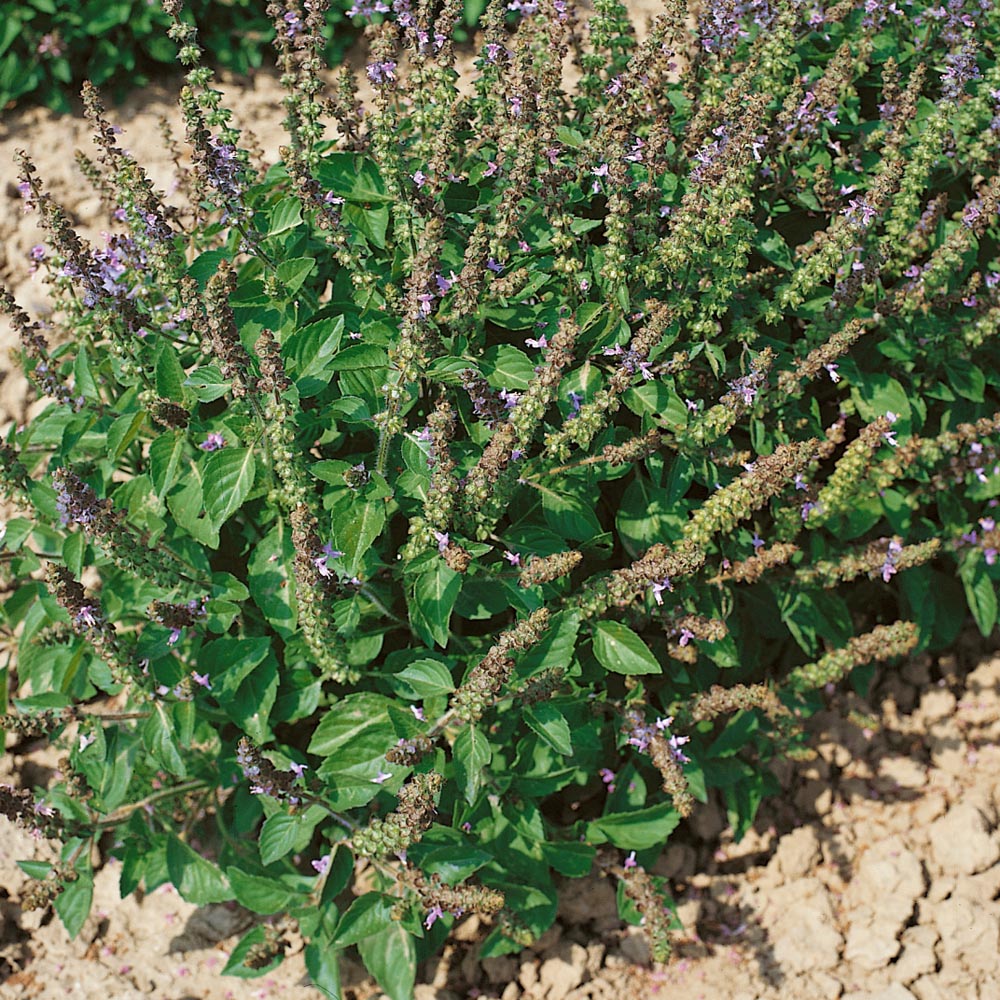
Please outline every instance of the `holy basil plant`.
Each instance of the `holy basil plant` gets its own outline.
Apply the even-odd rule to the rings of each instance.
[[[6,291],[0,301],[21,337],[23,368],[49,404],[1,446],[2,484],[16,512],[4,528],[2,629],[16,654],[5,671],[3,725],[23,741],[44,736],[66,751],[58,782],[0,792],[4,813],[62,842],[59,864],[22,863],[32,878],[21,906],[53,907],[74,934],[90,909],[93,857],[119,858],[123,893],[169,883],[194,904],[234,900],[261,917],[229,958],[228,974],[259,976],[279,962],[295,927],[315,986],[336,997],[339,954],[354,948],[392,1000],[411,996],[417,967],[469,913],[483,919],[482,958],[521,949],[553,924],[560,884],[598,869],[617,882],[621,919],[644,925],[659,960],[669,953],[671,898],[650,867],[699,802],[721,800],[738,839],[775,783],[769,763],[809,752],[801,724],[841,681],[863,687],[909,651],[946,648],[970,612],[985,636],[996,626],[1000,282],[997,260],[1000,12],[994,4],[704,3],[695,22],[678,1],[639,32],[616,0],[597,0],[588,19],[561,0],[489,5],[473,73],[458,74],[453,38],[461,3],[375,5],[362,103],[351,72],[322,76],[323,2],[272,4],[289,138],[268,167],[244,148],[178,0],[164,2],[188,80],[180,95],[191,164],[167,200],[124,146],[92,86],[83,90],[97,155],[79,160],[111,212],[103,244],[79,237],[25,153],[19,154],[19,191],[48,236],[32,253],[54,301],[44,324],[27,316]]]

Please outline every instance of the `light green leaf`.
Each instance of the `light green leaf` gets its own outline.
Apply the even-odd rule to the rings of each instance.
[[[167,866],[171,881],[183,899],[196,905],[225,902],[234,897],[221,870],[213,863],[209,861],[175,836],[170,836],[167,845]]]
[[[557,708],[549,703],[542,702],[535,705],[528,706],[524,711],[523,716],[527,725],[557,752],[563,755],[572,755],[571,735],[569,726],[565,718]]]
[[[594,642],[594,653],[601,665],[610,672],[629,675],[658,674],[662,668],[642,639],[628,627],[616,622],[608,621],[600,621],[595,625]]]
[[[416,950],[412,937],[397,920],[384,930],[359,940],[358,948],[365,966],[391,1000],[412,1000],[416,974]]]
[[[220,527],[243,503],[253,486],[256,468],[253,450],[249,448],[227,447],[206,456],[203,465],[203,485],[205,509],[209,518],[216,527]]]
[[[469,804],[473,803],[484,780],[484,772],[492,757],[492,749],[484,734],[474,725],[466,725],[455,739],[453,747],[453,758],[457,783],[465,799]]]

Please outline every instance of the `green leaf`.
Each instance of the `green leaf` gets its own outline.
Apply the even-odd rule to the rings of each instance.
[[[335,195],[354,202],[378,204],[393,202],[393,197],[387,194],[385,184],[374,161],[366,156],[348,152],[327,154],[321,161],[318,168],[318,178],[322,186]]]
[[[284,911],[296,904],[299,894],[281,883],[273,876],[254,875],[234,866],[229,866],[225,873],[236,899],[241,905],[254,912],[265,915]]]
[[[453,747],[453,759],[457,783],[466,801],[470,804],[474,802],[485,777],[484,772],[492,757],[492,749],[484,734],[474,725],[466,725],[456,738]]]
[[[208,455],[203,462],[203,485],[205,510],[212,523],[218,528],[243,504],[253,485],[256,467],[253,449],[247,448],[227,447]]]
[[[462,576],[444,563],[443,559],[436,559],[428,571],[418,576],[414,588],[414,601],[421,616],[435,642],[442,647],[447,646],[449,635],[451,614],[462,586]]]
[[[188,461],[188,474],[182,488],[167,495],[167,505],[178,525],[190,534],[199,543],[212,549],[219,548],[219,529],[204,512],[203,481],[201,468],[198,463]]]
[[[156,390],[159,395],[170,401],[180,404],[183,400],[183,394],[185,374],[177,353],[170,341],[166,339],[162,339],[158,342],[155,365],[155,376]]]
[[[392,913],[395,903],[380,892],[368,892],[354,900],[337,925],[333,943],[338,949],[357,944],[365,938],[382,931],[393,923]]]
[[[598,621],[595,627],[593,647],[596,658],[606,670],[616,673],[630,675],[657,674],[661,673],[661,666],[640,637],[629,628],[619,623],[610,621]]]
[[[170,835],[167,844],[167,866],[171,881],[183,899],[196,905],[225,902],[234,897],[221,870],[216,865],[200,855],[177,837]]]
[[[587,824],[586,840],[598,843],[609,841],[617,847],[627,850],[642,850],[655,846],[663,846],[680,821],[680,815],[670,803],[663,803],[647,808],[604,816]]]
[[[416,951],[413,938],[398,921],[381,931],[362,939],[358,944],[358,949],[365,966],[391,1000],[412,1000],[416,974]]]
[[[270,713],[276,700],[278,687],[278,661],[270,649],[266,658],[242,683],[227,708],[227,715],[238,725],[256,742],[263,743],[271,739],[273,735],[269,723]]]
[[[567,877],[578,878],[586,876],[590,872],[597,851],[591,845],[567,841],[559,842],[543,842],[542,847],[542,853],[547,863],[560,874]]]
[[[288,568],[294,563],[295,553],[290,527],[284,519],[279,519],[259,543],[253,548],[248,564],[247,584],[254,601],[264,614],[270,624],[282,638],[287,639],[298,629],[294,600],[294,589]]]
[[[286,260],[279,264],[277,270],[277,276],[281,290],[290,296],[294,295],[302,285],[311,272],[316,268],[316,259],[309,257]]]
[[[113,459],[117,461],[135,440],[146,421],[146,414],[144,410],[133,413],[122,414],[114,421],[108,431],[107,444],[108,450]]]
[[[960,566],[960,574],[969,608],[982,635],[987,638],[992,632],[997,622],[998,612],[998,604],[995,587],[988,574],[984,560],[980,558],[969,558]]]
[[[296,383],[301,399],[315,395],[328,385],[334,371],[333,362],[340,347],[344,324],[343,315],[324,319],[311,323],[291,335],[282,347],[282,355],[288,366],[289,375]]]
[[[217,248],[202,252],[191,264],[186,272],[195,279],[202,290],[207,286],[208,280],[217,273],[219,263],[228,256],[227,251],[223,248]]]
[[[447,885],[455,885],[465,880],[492,860],[492,855],[464,843],[432,849],[418,860],[420,869],[428,875],[438,875]]]
[[[75,881],[63,883],[65,888],[55,899],[53,906],[71,939],[76,937],[82,928],[89,914],[92,905],[94,884],[92,875],[89,871],[80,873]]]
[[[236,694],[242,684],[255,668],[265,660],[271,648],[271,641],[267,636],[243,637],[226,636],[204,644],[198,651],[197,660],[199,672],[209,674],[212,682],[212,694],[221,705],[225,706]]]
[[[955,358],[946,361],[944,366],[947,374],[949,383],[956,393],[968,400],[981,403],[984,401],[984,393],[986,382],[984,373],[969,360],[961,358]]]
[[[602,528],[591,504],[585,503],[580,497],[570,494],[559,494],[547,489],[542,493],[543,511],[545,519],[552,530],[564,538],[579,541],[588,540],[602,533]]]
[[[530,705],[524,710],[523,717],[528,726],[546,742],[558,753],[569,756],[573,753],[572,749],[570,729],[566,719],[556,707],[549,703],[542,702],[535,705]]]
[[[385,249],[385,239],[390,218],[390,212],[388,206],[382,206],[366,208],[356,205],[348,204],[343,210],[342,219],[349,226],[362,233],[373,246],[379,249]]]
[[[350,577],[356,575],[361,566],[362,558],[381,533],[385,523],[385,502],[381,500],[364,500],[359,503],[356,499],[352,504],[350,516],[343,522],[333,524],[337,540],[336,548],[343,552],[345,570]]]
[[[431,659],[421,659],[410,664],[403,670],[393,676],[393,681],[404,685],[415,699],[429,698],[450,693],[456,689],[450,672],[444,664]]]
[[[193,370],[185,380],[184,385],[192,390],[195,396],[202,402],[211,402],[223,396],[230,391],[231,383],[228,379],[224,378],[219,368],[214,365],[206,365]]]
[[[262,826],[258,843],[262,865],[269,865],[276,861],[302,851],[309,845],[315,828],[326,813],[324,809],[318,806],[311,806],[305,812],[293,815],[283,812],[276,812],[265,820]]]
[[[783,236],[776,231],[759,230],[754,237],[754,247],[766,260],[777,265],[785,270],[792,270],[794,265],[790,250]]]
[[[109,814],[124,801],[133,772],[133,764],[136,748],[135,737],[115,726],[110,726],[104,729],[105,743],[105,754],[95,783],[88,777],[88,781],[95,793],[93,805],[105,814]]]
[[[319,942],[311,942],[306,946],[304,955],[306,968],[313,986],[331,1000],[341,1000],[342,996],[340,972],[337,952],[323,940]]]
[[[142,732],[143,743],[155,761],[167,771],[180,777],[185,777],[187,772],[177,747],[174,725],[169,715],[167,706],[161,702],[153,701],[149,716],[145,721]]]
[[[294,197],[288,196],[281,199],[270,212],[268,223],[267,237],[273,237],[294,228],[302,223],[301,208],[299,200]]]
[[[334,752],[356,740],[364,732],[374,727],[388,725],[388,707],[390,700],[384,696],[369,692],[359,692],[347,696],[330,707],[313,734],[308,747],[308,752],[324,757],[330,757]]]

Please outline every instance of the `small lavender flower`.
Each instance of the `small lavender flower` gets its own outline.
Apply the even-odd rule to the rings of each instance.
[[[327,854],[320,858],[311,862],[311,865],[316,872],[320,875],[325,874],[329,867],[331,855]]]
[[[329,542],[322,547],[322,555],[313,559],[313,563],[320,575],[325,578],[329,578],[333,576],[333,572],[328,565],[328,560],[339,558],[343,555],[342,551],[333,549]]]
[[[373,85],[378,86],[383,86],[387,83],[396,79],[395,72],[397,65],[395,61],[389,60],[377,62],[369,64],[366,68],[366,74]]]
[[[200,674],[195,671],[192,671],[192,678],[195,683],[208,690],[212,690],[212,686],[208,673]]]
[[[220,449],[225,446],[225,440],[223,435],[218,432],[210,432],[202,442],[198,446],[201,450],[212,452]]]
[[[672,592],[673,588],[670,580],[666,577],[659,581],[655,581],[650,585],[653,598],[658,607],[663,605],[663,599],[662,595],[664,591],[668,591]]]
[[[877,211],[863,198],[854,198],[848,203],[848,207],[842,213],[849,222],[865,227],[869,226],[873,219],[877,217]]]
[[[438,919],[444,918],[444,912],[440,905],[434,905],[428,912],[424,924],[425,928],[430,929]]]
[[[392,777],[391,773],[379,770],[378,774],[373,779],[372,777],[371,782],[380,785]]]
[[[449,534],[444,532],[434,531],[434,537],[438,544],[438,552],[443,553],[448,549],[450,542]]]
[[[298,778],[302,778],[306,770],[308,770],[308,765],[307,765],[292,761],[289,766],[290,771]]]

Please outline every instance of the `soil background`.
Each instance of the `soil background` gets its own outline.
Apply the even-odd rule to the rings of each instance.
[[[640,929],[625,927],[617,916],[614,885],[597,876],[565,883],[557,923],[531,948],[516,956],[481,960],[477,950],[486,930],[474,916],[458,925],[443,955],[421,968],[416,1000],[455,1000],[466,997],[608,1000],[682,996],[689,1000],[832,1000],[1000,1000],[1000,656],[970,632],[946,656],[923,656],[877,676],[868,701],[840,691],[829,691],[827,709],[809,722],[819,755],[809,763],[776,767],[783,794],[765,803],[754,827],[738,845],[717,802],[702,806],[673,835],[653,871],[670,879],[682,926],[671,962],[653,967]],[[17,905],[25,879],[16,860],[52,857],[53,847],[0,818],[0,996],[3,1000],[83,998],[182,1000],[317,999],[320,993],[308,984],[299,940],[277,972],[250,981],[218,976],[233,946],[257,918],[236,906],[193,907],[168,887],[121,901],[115,863],[97,873],[94,909],[79,937],[70,942],[60,922]],[[12,159],[15,148],[29,149],[47,189],[68,210],[80,233],[97,242],[112,224],[74,164],[72,150],[94,151],[82,115],[57,118],[41,108],[9,112],[0,123],[0,277],[31,316],[44,319],[49,308],[43,283],[29,273],[29,251],[43,236],[21,206]],[[171,78],[137,92],[109,115],[160,189],[171,191],[175,169],[159,133],[158,118],[165,115],[180,135],[175,101],[181,80]],[[252,79],[226,80],[222,87],[238,126],[252,131],[270,163],[283,139],[280,87],[274,72],[258,72]],[[0,762],[0,783],[43,788],[53,779],[62,750],[43,743],[25,745],[10,737]],[[18,340],[0,319],[0,435],[41,408],[9,352]],[[345,996],[350,1000],[379,996],[378,987],[348,957],[344,969]],[[646,0],[632,6],[642,20],[659,8]],[[349,58],[357,69],[365,61],[361,48]]]

